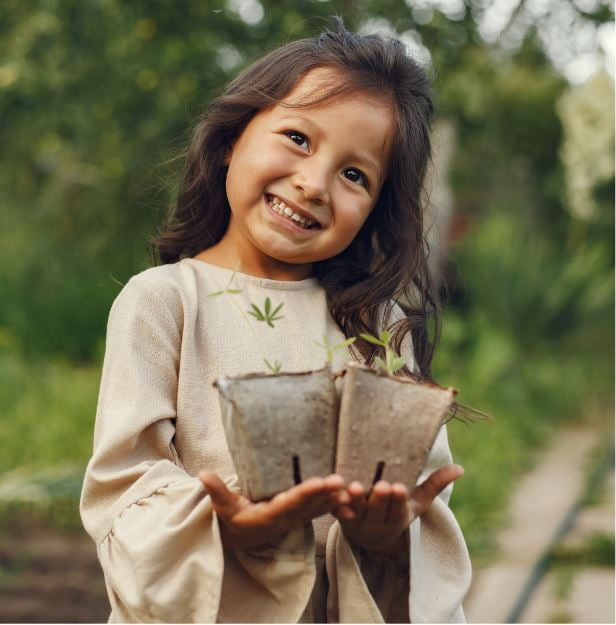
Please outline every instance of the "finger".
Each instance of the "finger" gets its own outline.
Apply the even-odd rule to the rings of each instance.
[[[336,492],[341,490],[345,488],[345,483],[344,479],[341,475],[337,474],[330,474],[324,478],[324,489],[329,492]]]
[[[447,465],[434,472],[421,484],[415,487],[411,493],[410,502],[411,507],[415,516],[421,515],[428,509],[432,502],[439,493],[451,483],[460,477],[464,474],[464,469],[459,465]]]
[[[207,471],[201,471],[198,476],[212,500],[215,511],[224,518],[228,518],[237,512],[239,507],[239,502],[240,496],[236,493],[229,490],[225,484],[215,473]]]
[[[404,484],[400,483],[394,483],[391,487],[390,502],[389,511],[387,519],[387,523],[395,527],[406,527],[410,521],[409,507],[408,502],[409,495],[408,490]]]
[[[315,485],[308,484],[305,488],[304,492],[305,498],[303,502],[299,503],[296,509],[296,514],[302,517],[305,521],[331,512],[339,506],[349,504],[350,498],[344,487],[344,480],[339,474],[331,474],[323,479],[322,486],[322,490],[315,492],[319,485],[315,481]]]
[[[346,489],[342,489],[335,494],[339,506],[349,506],[351,503],[351,497]]]
[[[366,521],[378,523],[383,523],[386,521],[389,509],[391,488],[390,484],[386,481],[380,479],[373,487],[368,499],[365,517]]]
[[[296,501],[314,496],[320,493],[325,493],[329,491],[327,478],[315,477],[308,478],[284,492],[289,496],[290,500]]]
[[[332,513],[335,517],[343,521],[351,521],[356,519],[356,514],[353,509],[349,506],[341,506],[334,509]]]
[[[363,485],[360,482],[356,481],[350,484],[347,491],[351,499],[349,506],[354,513],[357,520],[363,519],[365,514],[367,502],[366,495]]]
[[[319,510],[331,499],[330,493],[324,490],[325,483],[323,478],[311,478],[287,490],[277,494],[269,503],[268,512],[271,519],[281,521],[290,527],[303,523],[312,518],[311,513],[316,516],[320,514]],[[331,508],[335,507],[336,502],[332,502]]]
[[[330,513],[334,510],[339,507],[339,501],[337,493],[321,493],[306,500],[291,512],[292,518],[298,522],[306,523],[314,518]]]

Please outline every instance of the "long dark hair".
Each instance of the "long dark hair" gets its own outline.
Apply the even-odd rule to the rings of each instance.
[[[358,90],[371,93],[391,103],[396,123],[389,174],[374,208],[352,243],[336,257],[313,263],[314,273],[326,291],[329,312],[346,337],[358,336],[353,348],[369,364],[380,349],[359,337],[360,333],[378,334],[384,319],[393,335],[392,344],[399,352],[405,336],[410,332],[419,376],[431,379],[430,367],[439,329],[437,301],[430,282],[427,264],[428,247],[424,236],[422,202],[426,169],[431,157],[430,126],[434,108],[431,85],[424,71],[407,53],[402,43],[394,38],[377,35],[362,36],[347,30],[340,18],[334,18],[333,28],[316,37],[299,40],[279,47],[251,65],[233,80],[219,97],[214,99],[199,119],[187,151],[183,183],[176,203],[172,207],[160,233],[151,242],[153,253],[163,263],[173,263],[185,257],[191,257],[221,240],[229,224],[230,210],[226,196],[224,159],[230,147],[257,112],[281,101],[307,72],[318,67],[333,68],[341,79],[301,106],[315,104],[340,94]],[[404,317],[390,324],[394,300],[403,309]],[[408,376],[411,371],[404,367],[399,374]],[[431,318],[434,322],[432,331],[427,330]]]

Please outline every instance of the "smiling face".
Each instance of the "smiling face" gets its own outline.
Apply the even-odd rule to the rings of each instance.
[[[242,272],[278,279],[303,279],[311,274],[312,263],[335,256],[351,243],[375,205],[385,178],[394,124],[393,114],[386,102],[366,93],[355,92],[308,107],[292,107],[277,105],[259,112],[250,121],[233,146],[227,161],[228,167],[226,190],[232,214],[227,232],[209,256],[224,258],[235,267],[239,258]],[[326,79],[335,80],[334,71],[323,68],[310,71],[284,100],[288,103],[300,103],[314,96],[315,91]]]

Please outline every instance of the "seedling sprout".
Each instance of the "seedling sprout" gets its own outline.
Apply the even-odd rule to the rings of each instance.
[[[379,346],[385,348],[385,361],[379,356],[375,357],[375,363],[378,369],[392,375],[406,364],[406,358],[399,356],[389,344],[392,336],[389,331],[383,330],[377,338],[372,335],[363,333],[359,335],[365,340],[371,343]]]
[[[250,303],[253,309],[252,311],[247,311],[247,313],[253,316],[258,320],[267,323],[270,327],[274,328],[273,320],[274,321],[285,318],[282,316],[275,316],[282,307],[283,303],[279,304],[273,311],[271,308],[272,304],[270,298],[266,296],[263,312],[254,303]]]
[[[334,352],[338,350],[343,349],[355,342],[356,337],[352,337],[338,344],[332,345],[327,335],[323,335],[323,343],[317,342],[319,341],[314,341],[316,345],[322,348],[326,351],[326,363],[331,365],[333,361]]]

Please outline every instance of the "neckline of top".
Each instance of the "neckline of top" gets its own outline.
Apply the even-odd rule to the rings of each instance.
[[[260,287],[265,288],[290,291],[297,290],[303,290],[313,288],[320,286],[319,280],[315,277],[308,278],[297,281],[282,281],[265,278],[239,272],[236,271],[234,281],[245,284],[249,284]],[[215,265],[196,258],[184,258],[179,263],[187,263],[199,267],[200,271],[206,268],[212,272],[221,274],[229,277],[233,274],[233,270]]]

